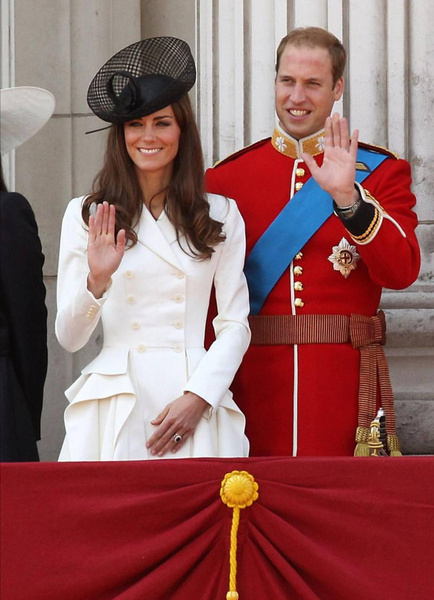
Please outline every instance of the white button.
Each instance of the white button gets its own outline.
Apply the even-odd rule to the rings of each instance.
[[[140,322],[136,321],[133,321],[131,325],[131,326],[133,330],[137,330],[141,328]]]
[[[146,347],[144,344],[139,344],[136,349],[137,351],[137,352],[141,353],[145,352],[147,348]]]
[[[97,307],[94,305],[92,305],[89,309],[86,315],[86,318],[89,320],[93,320],[97,311]]]
[[[183,295],[179,294],[177,294],[174,298],[175,302],[177,303],[181,303],[185,300],[184,299]]]
[[[136,303],[135,302],[135,297],[133,295],[129,295],[128,297],[127,295],[127,303],[132,304]]]
[[[182,271],[178,271],[176,275],[178,279],[183,279],[185,275]]]
[[[177,321],[174,323],[174,327],[177,329],[182,329],[183,327],[183,322],[181,321]]]
[[[127,270],[124,274],[127,279],[131,279],[133,276],[133,272],[131,270]]]
[[[174,347],[175,352],[180,353],[183,351],[183,346],[180,344],[176,344]]]

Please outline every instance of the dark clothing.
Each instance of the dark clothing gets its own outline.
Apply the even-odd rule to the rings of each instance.
[[[36,441],[40,439],[40,421],[42,408],[43,390],[47,368],[47,314],[42,269],[44,258],[33,211],[27,200],[21,195],[16,193],[0,192],[0,378],[0,460],[10,462],[39,460]]]

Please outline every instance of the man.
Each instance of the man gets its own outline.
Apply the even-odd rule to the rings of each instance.
[[[419,274],[420,254],[414,231],[417,224],[409,165],[384,149],[358,144],[357,130],[350,141],[347,121],[329,113],[344,91],[345,50],[337,38],[321,28],[298,28],[283,38],[277,50],[275,101],[278,123],[271,137],[244,149],[207,171],[207,190],[235,198],[246,222],[247,242],[246,274],[251,296],[252,343],[233,386],[234,397],[246,415],[252,455],[367,455],[370,424],[380,405],[385,409],[388,452],[399,455],[399,445],[396,437],[392,395],[384,352],[384,316],[377,314],[382,288],[402,289],[410,285]]]

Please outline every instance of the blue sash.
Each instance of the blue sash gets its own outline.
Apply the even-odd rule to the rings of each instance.
[[[251,315],[259,313],[268,295],[298,252],[322,225],[333,212],[333,198],[319,186],[312,176],[286,205],[259,239],[248,256],[244,270],[249,288]],[[366,165],[366,170],[356,170],[356,181],[362,183],[388,156],[380,153],[359,148],[357,156],[357,162]]]

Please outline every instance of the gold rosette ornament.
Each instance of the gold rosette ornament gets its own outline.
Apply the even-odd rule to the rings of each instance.
[[[226,474],[221,484],[220,495],[222,500],[229,508],[233,508],[233,512],[231,532],[230,564],[229,590],[226,596],[226,600],[238,600],[239,596],[236,590],[236,577],[237,563],[236,559],[237,545],[237,535],[239,524],[240,514],[240,510],[252,505],[254,501],[258,498],[258,485],[255,481],[252,475],[245,471],[235,471]]]

